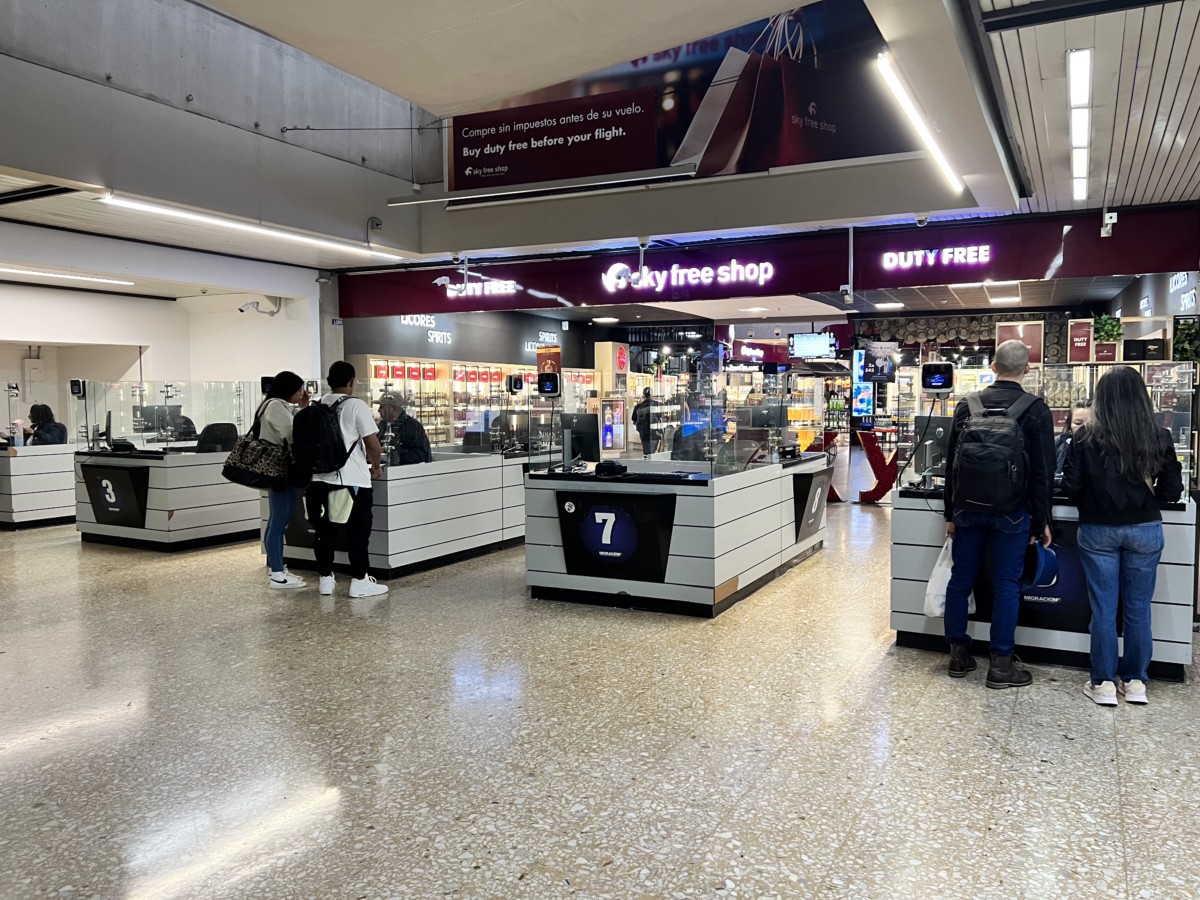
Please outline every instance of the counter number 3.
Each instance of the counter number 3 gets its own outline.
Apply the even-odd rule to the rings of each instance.
[[[101,488],[104,490],[104,497],[107,503],[115,503],[117,499],[114,487],[112,483],[109,479],[103,479],[100,483]]]

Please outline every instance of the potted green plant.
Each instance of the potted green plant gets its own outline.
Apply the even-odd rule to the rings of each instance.
[[[1119,357],[1119,344],[1123,335],[1123,326],[1120,320],[1103,313],[1093,319],[1093,331],[1094,357],[1096,362],[1117,362]]]
[[[1171,346],[1172,352],[1172,360],[1182,362],[1195,362],[1200,360],[1200,319],[1192,316],[1186,317],[1175,317],[1174,322]]]

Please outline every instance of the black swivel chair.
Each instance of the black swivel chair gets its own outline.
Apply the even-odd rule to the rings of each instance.
[[[230,423],[213,423],[205,426],[201,432],[197,441],[196,452],[232,452],[239,436],[236,424]]]

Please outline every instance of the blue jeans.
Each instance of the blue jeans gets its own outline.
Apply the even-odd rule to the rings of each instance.
[[[284,537],[299,495],[299,490],[290,487],[282,490],[268,490],[269,508],[269,517],[264,539],[264,544],[269,570],[273,572],[284,571]]]
[[[946,638],[950,644],[968,643],[968,598],[977,579],[985,548],[990,543],[993,561],[993,608],[990,627],[990,652],[1005,655],[1013,653],[1020,599],[1025,550],[1030,541],[1030,515],[1024,511],[1010,515],[995,515],[956,510],[953,518],[955,529],[952,547],[952,573],[947,589],[944,621]]]
[[[1091,681],[1096,684],[1106,681],[1148,680],[1147,670],[1152,656],[1151,603],[1155,588],[1157,568],[1164,544],[1162,522],[1153,522],[1120,526],[1081,524],[1078,531],[1078,544],[1082,565],[1086,576],[1091,613]],[[1124,653],[1118,665],[1118,645],[1117,624],[1118,596],[1123,603]]]

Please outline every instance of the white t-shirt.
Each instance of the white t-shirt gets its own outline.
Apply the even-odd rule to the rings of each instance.
[[[379,433],[370,408],[363,400],[351,397],[338,407],[337,413],[346,447],[354,446],[346,464],[340,472],[314,475],[314,481],[352,487],[371,488],[372,484],[370,469],[362,439]],[[321,398],[320,402],[330,406],[347,396],[339,393],[330,393]]]

